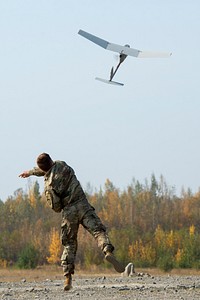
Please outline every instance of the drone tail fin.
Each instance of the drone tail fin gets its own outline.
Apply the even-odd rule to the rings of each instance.
[[[102,82],[113,85],[124,86],[124,84],[122,83],[110,80],[102,79],[103,78],[96,77],[95,79]]]
[[[112,66],[110,74],[110,79],[111,81],[114,75],[114,68]]]

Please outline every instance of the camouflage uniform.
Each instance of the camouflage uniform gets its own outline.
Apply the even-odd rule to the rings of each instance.
[[[48,202],[55,211],[51,199],[58,197],[61,202],[61,207],[56,209],[58,212],[62,210],[62,216],[61,233],[62,243],[64,247],[63,253],[61,259],[61,264],[63,267],[64,275],[70,274],[74,274],[74,265],[77,248],[77,237],[79,225],[80,224],[92,234],[97,241],[98,245],[103,252],[109,251],[112,252],[114,248],[110,241],[105,228],[100,219],[96,214],[94,208],[90,205],[80,184],[76,177],[74,170],[63,161],[55,161],[51,169],[45,173],[37,167],[30,171],[30,175],[44,176],[45,186],[45,194]]]

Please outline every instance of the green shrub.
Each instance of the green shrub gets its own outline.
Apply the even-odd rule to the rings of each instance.
[[[36,268],[36,267],[38,263],[39,253],[37,249],[32,245],[30,244],[23,249],[20,254],[17,262],[17,266],[21,269],[32,269]]]
[[[167,254],[162,256],[158,259],[157,266],[158,267],[162,270],[166,272],[172,270],[174,266],[173,265],[173,259],[172,255],[171,255],[167,253]]]
[[[179,263],[179,267],[182,268],[192,268],[193,262],[193,258],[190,254],[189,251],[187,252],[185,252],[181,259]]]

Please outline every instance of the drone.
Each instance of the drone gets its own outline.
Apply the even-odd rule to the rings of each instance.
[[[97,77],[95,79],[108,84],[123,86],[124,84],[119,82],[113,81],[113,79],[116,73],[120,66],[128,56],[132,56],[138,58],[165,58],[170,57],[173,53],[159,52],[143,51],[132,48],[127,44],[123,46],[117,44],[111,43],[107,41],[92,34],[87,32],[80,29],[78,33],[80,35],[101,47],[107,50],[108,50],[119,53],[119,62],[116,67],[117,68],[112,67],[110,72],[110,76],[109,80]]]

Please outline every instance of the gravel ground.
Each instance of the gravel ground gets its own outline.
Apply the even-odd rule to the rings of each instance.
[[[63,291],[63,279],[47,279],[28,282],[25,278],[12,282],[0,282],[0,299],[5,300],[25,299],[54,300],[68,299],[95,300],[115,299],[119,300],[128,299],[134,300],[135,299],[141,300],[146,299],[174,299],[200,299],[200,277],[196,275],[186,275],[182,276],[174,275],[159,275],[153,276],[146,273],[135,273],[135,275],[130,277],[125,277],[121,275],[92,276],[84,275],[85,276],[75,275],[73,278],[73,288],[67,292]]]

